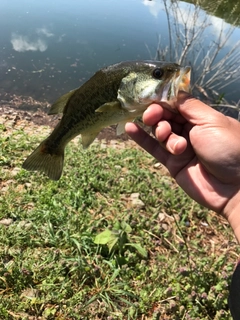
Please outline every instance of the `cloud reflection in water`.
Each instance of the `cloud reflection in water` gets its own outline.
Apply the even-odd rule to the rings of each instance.
[[[31,38],[28,36],[15,33],[12,33],[11,38],[11,42],[14,50],[19,52],[34,51],[38,51],[43,52],[47,50],[48,46],[46,39],[47,38],[52,37],[55,35],[53,33],[49,31],[46,27],[41,27],[43,28],[37,28],[34,35]]]

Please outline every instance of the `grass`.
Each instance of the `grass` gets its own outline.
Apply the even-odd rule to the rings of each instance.
[[[83,151],[77,139],[67,147],[63,177],[57,182],[51,181],[41,174],[28,172],[20,168],[23,160],[46,134],[45,129],[31,130],[27,127],[1,124],[0,179],[0,319],[142,319],[231,319],[227,304],[228,288],[239,250],[231,229],[224,219],[198,205],[184,194],[174,181],[153,158],[137,148],[102,148],[100,143],[93,144],[87,151]],[[134,193],[138,193],[142,205],[134,205],[130,195]],[[114,242],[109,244],[110,238],[98,241],[102,234],[113,235]]]

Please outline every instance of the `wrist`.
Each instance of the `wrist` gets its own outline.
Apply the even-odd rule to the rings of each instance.
[[[227,218],[228,221],[233,230],[236,237],[239,243],[240,243],[240,190],[230,199],[225,207],[222,212],[222,215]]]

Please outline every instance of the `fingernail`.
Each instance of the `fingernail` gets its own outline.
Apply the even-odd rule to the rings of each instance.
[[[185,149],[186,148],[185,143],[185,139],[181,137],[178,137],[178,138],[170,142],[172,143],[170,144],[169,149],[171,149],[171,151],[170,152],[176,155],[178,155],[182,153]]]

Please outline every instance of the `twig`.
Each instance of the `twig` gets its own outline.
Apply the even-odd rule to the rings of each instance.
[[[156,59],[167,60],[163,58],[169,55],[170,61],[175,61],[181,64],[189,65],[189,60],[192,68],[192,91],[200,89],[213,99],[215,96],[219,96],[219,92],[234,82],[240,80],[240,41],[235,44],[222,58],[221,55],[236,27],[225,27],[226,25],[223,21],[217,37],[214,41],[209,41],[208,36],[210,30],[211,22],[206,13],[204,13],[198,5],[193,6],[189,5],[186,15],[177,1],[169,1],[163,0],[164,6],[168,23],[169,43],[165,50],[160,48],[160,37],[159,35],[157,48],[155,56]],[[229,105],[230,109],[235,107],[224,99],[224,105]],[[206,41],[210,42],[206,49]],[[146,44],[150,57],[151,53]]]

